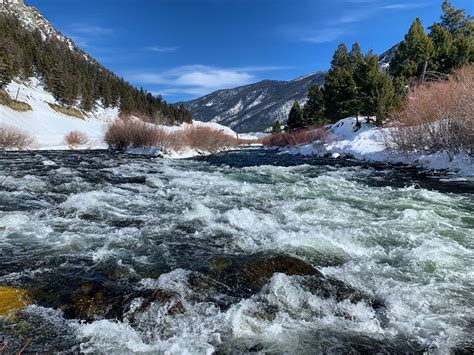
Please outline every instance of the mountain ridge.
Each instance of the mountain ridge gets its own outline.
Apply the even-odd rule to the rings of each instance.
[[[324,72],[318,72],[301,76],[290,81],[276,80],[265,80],[230,89],[218,90],[199,98],[185,102],[181,102],[187,110],[191,111],[195,119],[207,122],[214,122],[228,126],[240,133],[252,132],[265,130],[272,126],[276,120],[285,121],[294,101],[304,104],[307,99],[307,93],[310,86],[315,84],[320,85],[324,82]]]

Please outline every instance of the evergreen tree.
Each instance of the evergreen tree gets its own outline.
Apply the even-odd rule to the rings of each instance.
[[[94,108],[96,101],[101,100],[105,107],[114,106],[119,106],[123,109],[122,113],[133,114],[143,116],[150,120],[166,117],[169,122],[192,122],[192,114],[183,108],[176,108],[160,98],[152,95],[143,90],[138,90],[102,66],[79,49],[71,49],[68,43],[52,36],[44,39],[40,31],[32,31],[25,29],[16,17],[5,13],[0,13],[0,87],[9,83],[14,76],[26,79],[32,76],[37,76],[43,80],[47,89],[62,105],[71,106],[79,102],[82,110],[89,111]]]
[[[303,128],[304,124],[303,113],[299,104],[298,101],[295,101],[290,111],[287,123],[287,130],[291,131],[296,129]]]
[[[464,9],[457,9],[453,8],[449,1],[444,1],[442,5],[442,14],[440,23],[435,23],[431,28],[430,37],[434,46],[434,56],[435,70],[439,72],[449,74],[454,69],[466,64],[474,62],[474,24],[473,17],[468,15]]]
[[[12,78],[11,71],[11,69],[9,65],[5,56],[0,54],[0,89],[2,89],[11,82]]]
[[[357,113],[355,102],[357,93],[357,87],[353,75],[353,70],[350,64],[349,55],[347,51],[347,47],[343,44],[340,44],[333,57],[331,64],[331,68],[326,77],[323,91],[325,107],[325,114],[326,118],[333,122],[351,115]]]
[[[272,130],[272,134],[277,134],[282,132],[282,130],[281,125],[279,120],[277,120],[273,126]]]
[[[413,23],[404,39],[400,44],[398,51],[390,65],[390,73],[395,76],[400,76],[407,79],[416,78],[423,79],[424,74],[428,68],[432,68],[430,60],[433,54],[433,45],[431,39],[426,34],[422,25],[421,21],[418,17]]]
[[[352,100],[352,105],[353,113],[357,113],[357,118],[364,109],[364,104],[367,97],[364,90],[364,85],[366,85],[367,78],[368,72],[368,68],[366,60],[367,58],[363,55],[359,43],[354,43],[350,52],[349,53],[349,68],[352,73],[353,77],[356,87],[355,96]]]
[[[311,86],[308,92],[308,100],[305,105],[303,109],[303,115],[304,121],[306,126],[310,126],[324,121],[324,99],[322,91],[319,86],[316,84]]]
[[[444,0],[442,4],[442,12],[441,21],[440,25],[450,33],[460,33],[467,36],[471,36],[474,30],[474,26],[473,17],[468,15],[464,9],[455,9],[448,0]]]

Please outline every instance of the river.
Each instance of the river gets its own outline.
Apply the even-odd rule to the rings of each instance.
[[[155,353],[363,353],[471,352],[474,327],[474,189],[472,184],[446,181],[409,168],[362,164],[350,161],[283,156],[267,150],[246,150],[187,160],[173,160],[109,154],[105,151],[0,153],[0,285],[27,291],[31,304],[13,316],[0,318],[0,340],[9,352],[17,352],[26,345],[26,351],[50,352]]]

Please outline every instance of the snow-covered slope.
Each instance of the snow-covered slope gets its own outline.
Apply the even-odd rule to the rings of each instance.
[[[379,128],[369,123],[364,119],[360,119],[361,123],[361,129],[356,129],[356,117],[351,117],[339,121],[330,127],[330,136],[324,144],[317,142],[311,144],[288,148],[283,149],[282,152],[296,155],[299,154],[307,156],[322,156],[331,155],[335,157],[344,156],[351,156],[358,160],[381,162],[411,164],[430,170],[446,170],[464,176],[474,176],[474,162],[472,158],[465,154],[458,154],[451,161],[446,153],[440,152],[433,154],[420,153],[406,154],[398,151],[387,144],[386,136],[390,133],[390,128]]]
[[[304,76],[291,81],[278,81],[268,80],[232,89],[218,91],[197,99],[184,103],[185,108],[191,111],[195,120],[216,122],[230,127],[237,132],[251,132],[262,131],[272,126],[277,119],[282,122],[286,121],[289,112],[295,100],[302,104],[306,103],[309,87],[314,84],[322,85],[324,78],[324,73],[319,72]]]
[[[105,109],[98,103],[93,111],[86,114],[85,119],[80,119],[57,112],[50,107],[48,103],[57,103],[53,96],[45,90],[40,80],[33,78],[27,82],[20,83],[15,81],[7,86],[6,90],[14,99],[18,93],[18,100],[27,103],[32,107],[32,111],[24,112],[20,112],[13,110],[6,106],[0,105],[0,125],[4,125],[18,128],[29,133],[35,139],[31,149],[60,149],[65,148],[64,137],[66,133],[76,130],[80,131],[88,135],[89,141],[85,148],[104,148],[103,140],[104,130],[106,123],[118,117],[118,108],[113,108]]]
[[[107,124],[117,118],[119,113],[117,108],[104,109],[98,101],[93,111],[87,113],[84,119],[68,116],[53,110],[48,103],[57,103],[53,96],[45,90],[40,80],[33,78],[27,82],[20,83],[15,81],[7,86],[6,90],[14,99],[18,93],[18,100],[27,103],[32,107],[32,111],[24,112],[18,112],[6,106],[0,105],[0,126],[15,127],[28,133],[35,139],[31,149],[45,150],[68,149],[67,145],[64,141],[64,136],[71,131],[79,131],[86,134],[89,140],[81,149],[106,149],[103,139]],[[236,137],[236,132],[229,128],[216,123],[194,121],[193,126],[204,126],[224,132],[229,135]],[[180,126],[159,126],[169,132],[188,129],[188,123]],[[193,151],[188,150],[177,154],[171,154],[170,157],[187,157],[197,154]],[[256,137],[239,137],[243,139],[251,139]]]

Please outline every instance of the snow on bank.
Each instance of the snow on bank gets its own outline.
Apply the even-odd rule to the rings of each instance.
[[[98,103],[93,111],[87,113],[84,119],[77,118],[60,113],[52,109],[48,103],[58,104],[53,95],[45,90],[40,80],[32,77],[29,81],[20,83],[14,81],[7,86],[6,91],[11,97],[27,103],[32,107],[32,111],[24,112],[18,112],[6,106],[0,105],[0,125],[18,128],[28,133],[34,138],[34,142],[30,148],[36,150],[64,150],[69,148],[64,141],[64,136],[71,131],[79,131],[88,135],[88,143],[80,147],[80,149],[106,149],[107,147],[103,139],[108,123],[116,119],[119,113],[117,108],[104,108]],[[131,154],[142,154],[154,156],[163,156],[171,158],[186,158],[203,154],[193,149],[187,149],[180,152],[170,152],[164,155],[156,148],[149,149],[133,148],[127,151]],[[236,138],[236,132],[229,128],[216,123],[194,121],[192,125],[184,124],[180,126],[158,126],[169,133],[186,129],[190,127],[202,126],[221,131]],[[257,139],[256,137],[238,136],[242,139]]]
[[[376,162],[399,163],[413,165],[429,170],[446,170],[461,176],[474,176],[474,160],[466,154],[458,154],[451,161],[445,152],[440,152],[432,154],[420,153],[405,154],[393,148],[387,146],[385,139],[389,133],[390,128],[380,128],[366,122],[366,119],[360,119],[361,127],[357,130],[355,117],[351,117],[339,121],[330,127],[330,137],[325,144],[315,143],[282,149],[281,152],[294,155],[313,156],[325,156],[329,155],[334,157],[345,156],[351,156],[358,160]]]

